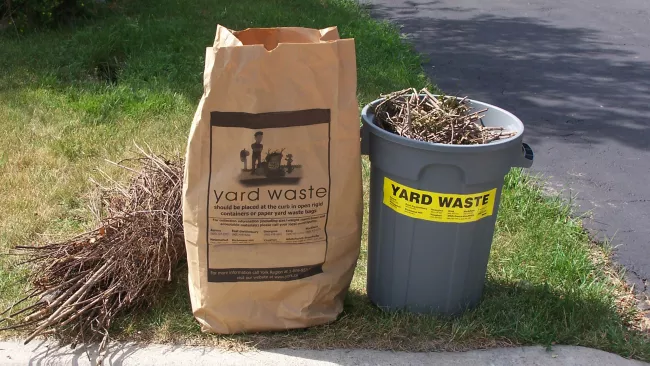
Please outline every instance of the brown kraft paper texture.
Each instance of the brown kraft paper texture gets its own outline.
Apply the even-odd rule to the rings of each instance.
[[[340,40],[335,27],[320,30],[299,28],[248,29],[237,33],[218,25],[214,45],[206,49],[203,95],[192,123],[186,155],[184,187],[183,216],[189,271],[189,287],[193,312],[205,331],[228,334],[243,332],[300,328],[334,321],[342,310],[344,297],[350,284],[359,253],[362,209],[358,103],[356,97],[356,63],[353,39]]]

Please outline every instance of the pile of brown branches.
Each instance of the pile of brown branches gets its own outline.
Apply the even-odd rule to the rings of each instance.
[[[480,122],[486,109],[470,113],[471,109],[466,98],[434,96],[425,88],[418,93],[414,88],[410,88],[381,96],[386,98],[376,106],[375,111],[376,119],[379,126],[386,130],[411,139],[422,141],[445,144],[465,145],[484,144],[497,140],[514,136],[517,132],[509,132],[500,127],[484,127]]]
[[[38,246],[20,246],[15,249],[31,266],[31,289],[24,298],[3,313],[0,321],[8,321],[11,325],[3,329],[30,329],[26,343],[40,335],[56,334],[66,343],[76,344],[100,341],[100,350],[105,349],[110,325],[119,313],[148,305],[157,298],[162,287],[169,282],[176,265],[185,257],[181,209],[183,170],[182,160],[169,161],[141,150],[143,157],[116,163],[134,174],[128,187],[113,181],[110,188],[100,187],[103,217],[96,229],[65,241]],[[31,304],[22,308],[17,311],[19,304]]]

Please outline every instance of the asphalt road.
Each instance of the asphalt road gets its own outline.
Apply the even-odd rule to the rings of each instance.
[[[587,214],[586,225],[599,239],[609,238],[614,246],[617,260],[627,268],[638,289],[645,289],[645,279],[650,279],[650,4],[647,0],[442,0],[371,0],[373,15],[394,21],[401,26],[401,30],[428,59],[425,72],[447,93],[465,95],[505,108],[518,116],[526,126],[525,139],[535,150],[534,170],[549,180],[549,189],[571,198],[581,212]]]

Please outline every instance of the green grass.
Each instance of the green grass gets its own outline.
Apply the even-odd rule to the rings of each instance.
[[[11,34],[0,35],[0,160],[0,248],[42,240],[44,236],[66,236],[93,226],[92,218],[85,207],[91,187],[89,177],[99,177],[98,167],[112,175],[120,174],[102,161],[133,155],[133,142],[148,144],[156,151],[182,155],[191,120],[201,94],[204,47],[212,43],[217,22],[234,29],[283,25],[315,27],[338,25],[343,36],[357,39],[359,98],[363,104],[386,92],[412,86],[417,88],[429,85],[420,65],[420,58],[403,42],[395,28],[372,20],[354,1],[338,0],[309,1],[305,0],[197,0],[192,2],[167,0],[122,0],[113,12],[74,28],[28,33],[18,38]],[[607,251],[592,244],[577,220],[571,218],[569,208],[556,199],[548,199],[517,170],[507,177],[495,236],[484,299],[478,308],[454,319],[382,312],[370,304],[365,295],[365,243],[345,309],[338,322],[305,330],[250,335],[218,336],[201,334],[191,314],[186,281],[187,268],[179,268],[175,282],[157,306],[142,314],[130,314],[115,324],[116,337],[145,340],[216,344],[225,348],[260,347],[359,347],[404,350],[458,350],[516,344],[573,344],[594,347],[650,361],[650,346],[645,336],[627,326],[636,316],[620,274],[609,265]],[[25,288],[24,272],[13,267],[10,257],[0,257],[0,305],[7,305]]]
[[[344,311],[338,321],[329,325],[304,330],[223,337],[201,334],[198,326],[190,314],[185,275],[187,268],[182,269],[176,283],[165,298],[165,302],[147,313],[126,317],[117,327],[125,339],[133,339],[211,344],[227,348],[259,347],[362,348],[420,351],[435,350],[463,350],[499,346],[540,344],[546,346],[565,344],[593,347],[644,360],[650,360],[650,343],[645,335],[629,328],[628,324],[634,322],[636,311],[625,288],[622,274],[610,267],[607,250],[591,243],[578,220],[571,218],[569,207],[558,198],[545,198],[541,190],[520,170],[513,170],[506,178],[489,267],[484,298],[478,307],[458,318],[448,319],[401,313],[396,314],[386,313],[373,306],[365,296],[366,263],[366,243],[364,238],[362,252]]]

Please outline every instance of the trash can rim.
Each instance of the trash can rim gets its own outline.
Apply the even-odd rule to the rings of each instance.
[[[385,130],[381,128],[374,123],[374,112],[370,109],[380,102],[385,98],[379,98],[368,104],[362,110],[362,117],[364,126],[369,126],[372,133],[392,142],[419,149],[443,151],[459,153],[472,153],[497,150],[508,147],[513,143],[520,144],[520,140],[524,131],[524,126],[520,119],[511,113],[503,109],[487,103],[471,99],[467,100],[473,104],[478,104],[482,107],[498,111],[511,118],[514,122],[520,126],[520,130],[514,136],[486,144],[468,145],[456,145],[427,142],[410,139]]]

